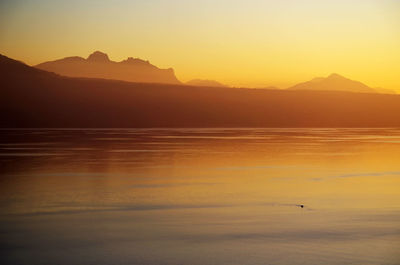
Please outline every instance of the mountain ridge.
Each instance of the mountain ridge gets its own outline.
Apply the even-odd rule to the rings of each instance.
[[[176,77],[173,68],[163,69],[159,68],[146,61],[136,58],[129,57],[125,60],[118,62],[110,60],[107,54],[99,51],[95,51],[88,56],[87,59],[77,56],[72,56],[52,61],[49,61],[33,66],[39,69],[70,77],[79,77],[98,78],[120,80],[131,82],[152,83],[181,84],[181,83]]]
[[[166,84],[133,83],[115,80],[64,77],[34,68],[6,57],[0,57],[0,127],[6,128],[141,128],[226,127],[286,127],[298,128],[312,127],[400,127],[400,95],[391,95],[329,91],[267,90],[259,89],[197,87],[184,85]]]
[[[100,51],[95,51],[89,55],[86,59],[78,56],[72,56],[42,63],[35,66],[37,68],[65,76],[76,77],[97,78],[119,80],[131,82],[150,83],[183,84],[176,77],[173,68],[161,69],[147,61],[137,58],[130,57],[119,62],[110,60],[107,54]],[[372,88],[361,82],[350,79],[336,73],[333,73],[326,77],[316,77],[308,81],[299,83],[288,88],[286,90],[343,91],[362,93],[372,93],[397,94],[396,91],[380,88]],[[214,80],[202,79],[194,79],[184,83],[188,85],[203,87],[228,87],[228,86]]]

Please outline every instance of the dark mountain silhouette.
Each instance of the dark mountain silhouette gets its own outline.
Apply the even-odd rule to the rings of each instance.
[[[64,77],[36,69],[1,55],[0,60],[0,127],[7,127],[209,127],[400,127],[400,96],[394,95],[343,92],[337,91],[300,91],[199,87],[165,84],[132,83],[112,80]]]
[[[107,54],[97,51],[90,55],[87,59],[80,57],[69,57],[59,60],[42,63],[34,67],[65,76],[74,77],[100,78],[107,79],[121,80],[133,82],[156,83],[181,84],[176,77],[172,68],[166,69],[160,69],[146,61],[140,59],[132,58],[131,57],[121,62],[115,62],[110,60]]]
[[[298,84],[287,89],[292,90],[312,90],[333,91],[345,91],[349,92],[370,93],[376,93],[379,92],[371,88],[360,82],[351,80],[337,74],[332,74],[325,78],[315,78],[310,81]]]
[[[227,87],[227,86],[217,81],[211,80],[194,79],[185,83],[188,85],[194,86],[211,87]]]
[[[27,65],[20,61],[14,60],[0,54],[0,80],[3,84],[7,85],[7,81],[14,80],[18,82],[26,80],[30,80],[30,78],[49,78],[56,77],[56,74],[41,70]],[[2,89],[2,93],[3,92],[7,91]]]

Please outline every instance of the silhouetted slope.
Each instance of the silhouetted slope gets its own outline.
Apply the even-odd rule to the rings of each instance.
[[[0,54],[0,77],[1,82],[4,82],[12,80],[21,81],[21,79],[37,78],[46,77],[48,78],[57,76],[56,74],[45,71],[31,67],[19,61],[17,61]]]
[[[209,87],[227,87],[227,86],[223,84],[213,80],[207,80],[197,79],[193,79],[195,80],[191,80],[185,83],[188,85],[194,86]]]
[[[109,80],[72,78],[62,77],[34,69],[18,62],[1,57],[1,79],[0,118],[2,127],[400,127],[400,96],[362,93],[352,93],[333,91],[293,91],[199,87],[175,85],[132,83]]]
[[[326,78],[314,78],[313,80],[295,85],[295,86],[288,88],[290,90],[312,90],[333,91],[345,91],[350,92],[373,93],[378,93],[373,89],[360,82],[351,80],[341,76],[337,74],[332,74]]]
[[[139,59],[129,58],[120,62],[114,62],[109,59],[107,54],[97,51],[90,55],[87,59],[80,57],[69,57],[54,61],[42,63],[36,66],[37,68],[59,74],[64,76],[75,77],[101,78],[108,79],[121,80],[133,82],[161,83],[174,84],[178,84],[180,83],[175,76],[173,68],[165,69],[160,69],[146,61]]]

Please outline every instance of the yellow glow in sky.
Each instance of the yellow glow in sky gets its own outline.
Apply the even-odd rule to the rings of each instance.
[[[319,76],[326,76],[334,72],[355,80],[361,81],[372,87],[380,87],[400,91],[400,1],[392,0],[283,0],[279,1],[263,0],[204,0],[200,1],[182,0],[111,1],[103,0],[92,1],[28,0],[2,0],[0,4],[0,53],[33,65],[46,61],[74,55],[85,57],[94,50],[107,52],[112,60],[122,60],[129,56],[145,59],[162,68],[173,67],[178,78],[183,82],[196,78],[217,80],[228,85],[255,87],[277,86],[283,88]]]

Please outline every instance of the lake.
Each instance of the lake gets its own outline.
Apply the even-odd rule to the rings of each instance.
[[[313,264],[336,265],[400,265],[400,129],[379,129],[19,129],[4,129],[0,131],[0,264],[104,265],[108,264],[173,265],[250,265],[263,264],[282,265]]]

